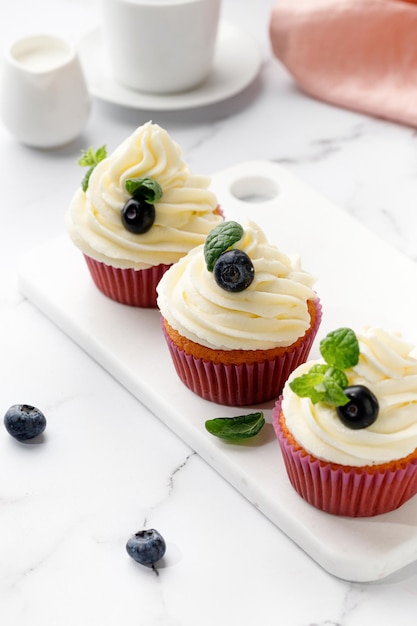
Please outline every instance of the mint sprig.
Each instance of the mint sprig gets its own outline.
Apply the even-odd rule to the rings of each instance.
[[[263,412],[259,412],[250,414],[233,417],[220,417],[205,421],[205,427],[208,432],[222,439],[229,440],[240,440],[253,437],[261,430],[265,423]]]
[[[204,256],[208,271],[213,271],[214,266],[216,261],[220,255],[231,247],[235,243],[241,239],[244,233],[243,227],[238,223],[234,221],[227,221],[221,223],[208,233],[204,246]]]
[[[359,360],[359,344],[355,334],[350,328],[341,328],[329,333],[320,343],[320,352],[326,363],[313,365],[308,372],[290,382],[289,386],[298,396],[310,398],[313,404],[323,402],[333,406],[342,406],[348,403],[349,399],[344,390],[349,384],[347,377],[343,370],[355,366]]]
[[[359,359],[359,345],[355,333],[349,328],[340,328],[329,333],[320,341],[320,352],[327,363],[339,369],[346,369],[357,364]]]
[[[90,177],[92,172],[98,163],[103,160],[107,156],[107,152],[106,145],[102,145],[95,153],[92,147],[87,150],[82,152],[82,155],[78,161],[78,165],[89,168],[83,177],[81,185],[84,192],[87,190],[89,182]]]
[[[158,201],[162,197],[163,193],[161,186],[156,180],[148,177],[135,177],[126,180],[125,185],[126,191],[136,199],[142,199],[148,203],[152,204]]]
[[[343,390],[348,386],[348,381],[343,371],[326,364],[316,364],[305,374],[293,380],[290,384],[291,389],[300,397],[309,397],[314,405],[318,402],[324,402],[336,406],[343,406],[348,400]]]

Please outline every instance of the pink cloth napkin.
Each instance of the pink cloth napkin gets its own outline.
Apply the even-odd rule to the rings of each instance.
[[[337,105],[417,127],[417,0],[278,0],[272,11],[270,21],[270,39],[274,54],[280,60],[303,90],[313,96]]]

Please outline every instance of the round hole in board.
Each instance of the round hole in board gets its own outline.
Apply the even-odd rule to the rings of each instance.
[[[272,179],[265,176],[247,176],[236,180],[232,184],[230,188],[231,193],[239,200],[250,203],[260,203],[272,200],[279,195],[279,187],[275,180]]]

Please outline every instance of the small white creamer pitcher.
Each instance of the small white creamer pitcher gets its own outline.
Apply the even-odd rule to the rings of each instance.
[[[44,148],[52,148],[67,144],[81,134],[87,121],[90,110],[90,98],[82,69],[74,45],[63,38],[45,34],[37,34],[20,39],[9,46],[4,56],[0,88],[0,112],[5,126],[20,142],[33,147]]]

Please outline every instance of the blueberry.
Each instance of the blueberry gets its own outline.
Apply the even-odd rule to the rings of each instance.
[[[373,393],[366,387],[362,385],[356,385],[345,388],[344,392],[349,398],[349,402],[342,406],[336,408],[337,413],[342,422],[351,429],[360,429],[365,428],[374,423],[377,418],[379,410],[379,404],[377,399]]]
[[[4,424],[10,435],[20,441],[24,441],[32,439],[40,435],[46,429],[46,421],[45,417],[41,411],[35,407],[25,404],[17,404],[11,406],[7,411],[4,417]]]
[[[145,234],[152,226],[155,219],[155,208],[153,204],[149,204],[144,200],[132,197],[125,204],[122,210],[121,218],[124,226],[128,231],[137,234]]]
[[[164,556],[166,549],[166,545],[164,539],[158,531],[154,529],[148,529],[139,531],[129,539],[126,545],[126,549],[129,555],[136,561],[144,565],[152,565],[158,561]]]
[[[232,249],[223,253],[217,258],[213,270],[214,277],[217,284],[226,291],[235,292],[240,292],[247,288],[252,282],[254,278],[254,267],[250,258],[245,252],[237,249]]]

